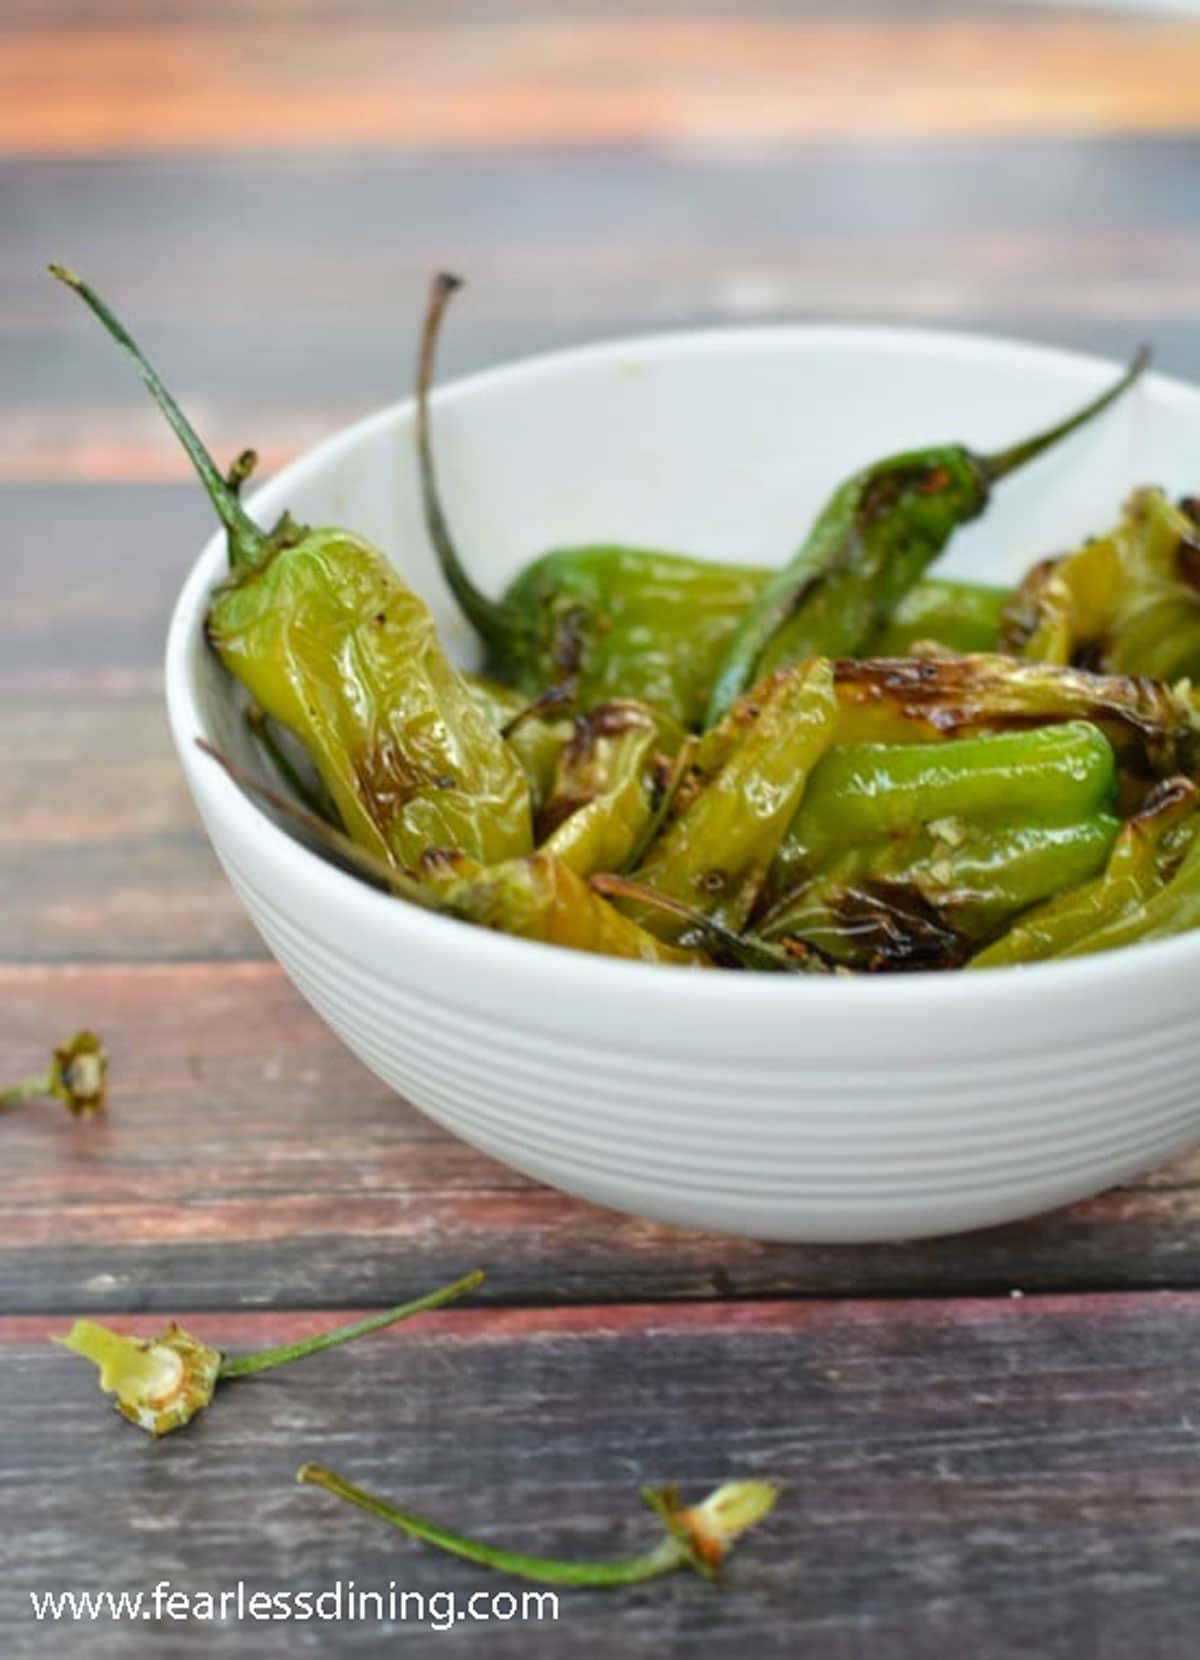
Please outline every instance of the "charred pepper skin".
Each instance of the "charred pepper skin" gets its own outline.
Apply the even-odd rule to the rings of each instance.
[[[673,553],[610,545],[585,546],[551,551],[525,566],[498,601],[476,587],[458,552],[439,493],[432,444],[429,398],[437,338],[445,308],[461,280],[443,273],[434,279],[422,342],[418,381],[417,443],[426,526],[446,581],[484,644],[486,673],[532,697],[552,685],[571,682],[581,706],[618,697],[631,697],[660,707],[689,729],[702,725],[720,672],[744,619],[758,610],[778,576],[763,568],[704,561]],[[887,629],[889,615],[916,577],[904,574],[880,605],[858,595],[858,616],[868,619],[854,629],[849,651],[877,642],[880,649],[903,651],[913,639],[934,639],[954,650],[983,649],[994,646],[1003,593],[965,583],[917,583],[908,612]],[[959,487],[976,488],[966,477],[961,464]],[[928,467],[920,478],[938,478]]]
[[[893,842],[881,842],[845,856],[786,896],[755,929],[768,942],[810,949],[831,963],[865,972],[957,968],[1019,913],[1065,887],[1089,880],[1102,868],[1120,826],[1114,814],[1098,808],[1070,822],[1053,824],[964,825],[952,831],[929,825]]]
[[[699,753],[700,787],[682,792],[675,813],[656,838],[632,876],[639,884],[654,889],[733,929],[741,928],[757,901],[780,840],[802,796],[810,774],[833,737],[837,716],[831,664],[821,658],[770,675],[735,705],[723,726],[711,733]],[[628,903],[629,912],[649,930],[675,940],[684,932],[683,925],[669,914]]]
[[[805,946],[835,964],[865,970],[957,967],[1023,909],[1097,874],[1117,833],[1115,759],[1110,745],[1095,725],[1078,722],[931,745],[856,745],[831,749],[818,765],[771,871],[772,908],[755,926],[766,940]]]
[[[875,463],[838,486],[798,553],[774,575],[738,628],[719,669],[705,722],[714,725],[754,677],[775,667],[815,655],[842,656],[856,653],[871,638],[959,527],[981,514],[987,504],[992,486],[1100,414],[1138,378],[1149,358],[1143,349],[1114,386],[1057,425],[994,455],[979,455],[959,443],[902,453]]]
[[[208,637],[223,664],[245,685],[260,706],[302,740],[351,837],[402,867],[411,867],[429,846],[458,848],[487,864],[532,851],[531,799],[521,765],[489,724],[460,676],[442,652],[432,617],[422,602],[404,586],[371,546],[343,531],[317,529],[258,564],[239,570],[214,593],[207,624]]]
[[[659,724],[646,706],[626,699],[597,705],[576,719],[570,740],[562,749],[551,794],[538,820],[538,848],[557,857],[582,877],[597,871],[620,871],[647,830],[654,807],[659,768],[669,759],[658,751]]]
[[[228,536],[232,574],[215,592],[206,625],[210,641],[225,665],[246,685],[258,706],[302,740],[352,839],[401,869],[411,867],[429,846],[452,846],[487,864],[528,854],[533,849],[530,793],[520,764],[488,721],[463,678],[441,651],[431,615],[377,551],[362,539],[340,528],[303,528],[286,517],[269,536],[255,525],[128,332],[80,277],[60,266],[51,271],[75,290],[127,353],[190,457]]]
[[[1021,661],[999,654],[981,654],[838,661],[834,667],[839,709],[837,743],[903,744],[953,740],[976,734],[1027,728],[1077,720],[1097,724],[1114,748],[1120,768],[1137,777],[1152,780],[1196,772],[1200,756],[1200,710],[1187,686],[1171,686],[1139,676],[1105,676],[1070,667]]]
[[[543,850],[487,868],[460,852],[428,849],[415,871],[398,870],[340,830],[247,773],[204,739],[196,738],[197,747],[226,770],[235,783],[291,823],[298,826],[360,878],[401,900],[447,917],[543,943],[630,959],[692,967],[710,967],[710,958],[702,951],[676,947],[650,934],[612,907],[562,860]]]
[[[1200,525],[1185,509],[1172,503],[1161,490],[1143,487],[1130,495],[1118,526],[1070,554],[1035,565],[1012,596],[1005,610],[1000,636],[1001,649],[1030,660],[1079,665],[1110,674],[1140,674],[1166,680],[1200,676]]]

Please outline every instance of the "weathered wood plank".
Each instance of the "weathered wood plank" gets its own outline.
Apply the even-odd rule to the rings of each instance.
[[[209,958],[259,956],[264,952],[210,851],[173,754],[161,703],[156,699],[21,701],[0,702],[0,788],[5,804],[0,835],[0,959]],[[93,687],[105,685],[106,670],[94,666],[88,677]],[[111,673],[116,680],[133,671],[112,664]]]
[[[200,488],[186,484],[137,487],[0,488],[0,516],[5,532],[5,562],[0,620],[0,698],[34,700],[57,694],[126,698],[160,694],[166,626],[171,608],[189,567],[213,529],[210,513]],[[46,741],[60,717],[40,714],[36,701],[20,714],[7,710],[6,718],[23,724],[25,734],[9,733],[0,745],[0,768],[15,767],[23,777],[38,766],[38,750]],[[61,725],[74,734],[82,752],[70,757],[101,772],[106,761],[119,761],[119,746],[106,753],[93,734],[72,726],[69,712],[62,711]],[[12,833],[9,815],[0,836]],[[38,789],[51,781],[39,775]]]
[[[254,441],[271,467],[353,417],[408,391],[415,330],[430,269],[446,263],[474,279],[445,343],[445,374],[576,341],[640,329],[774,317],[876,319],[1003,330],[1124,355],[1135,338],[1153,336],[1164,369],[1199,376],[1200,238],[1194,208],[1197,142],[1038,142],[819,146],[764,155],[565,151],[477,156],[357,154],[10,164],[0,172],[5,224],[0,273],[8,297],[0,328],[0,479],[184,477],[185,460],[148,401],[78,306],[43,274],[47,257],[65,257],[90,273],[126,314],[220,454]]]
[[[638,1482],[677,1478],[695,1498],[732,1473],[781,1478],[790,1484],[773,1518],[737,1552],[725,1594],[682,1576],[629,1593],[563,1592],[555,1631],[516,1622],[484,1628],[489,1654],[586,1653],[593,1660],[657,1656],[790,1656],[811,1650],[834,1660],[1019,1660],[1190,1660],[1195,1650],[1195,1499],[1200,1453],[1194,1426],[1194,1380],[1200,1359],[1200,1297],[1144,1294],[1136,1297],[555,1311],[450,1311],[272,1376],[227,1387],[190,1430],[154,1447],[113,1415],[80,1362],[44,1341],[54,1322],[0,1324],[0,1403],[5,1433],[3,1648],[15,1660],[74,1647],[78,1635],[32,1621],[29,1589],[148,1590],[162,1578],[191,1593],[245,1583],[247,1590],[324,1591],[340,1578],[364,1589],[471,1592],[509,1583],[411,1543],[320,1493],[292,1485],[295,1466],[315,1456],[427,1513],[519,1548],[601,1557],[638,1550],[655,1534],[637,1501]],[[475,1655],[481,1633],[467,1621],[449,1632],[366,1623],[201,1625],[147,1622],[155,1660],[203,1651],[214,1656],[314,1652],[366,1657],[405,1652]],[[217,1316],[194,1320],[200,1332],[237,1348],[304,1332],[335,1318]],[[86,1652],[100,1660],[142,1651],[126,1625],[90,1626]]]
[[[269,963],[0,969],[0,1056],[10,1077],[35,1071],[51,1041],[85,1021],[107,1035],[113,1054],[113,1100],[105,1119],[75,1124],[55,1106],[32,1105],[0,1117],[6,1179],[0,1194],[0,1309],[131,1308],[311,1305],[397,1300],[477,1265],[489,1271],[488,1299],[505,1302],[876,1293],[1200,1284],[1200,1158],[1179,1164],[1167,1174],[1036,1221],[953,1240],[855,1249],[764,1245],[649,1224],[579,1203],[507,1170],[434,1128],[358,1066]]]
[[[342,16],[332,7],[295,15],[254,7],[230,13],[225,24],[87,14],[67,23],[34,20],[8,28],[0,64],[0,149],[19,154],[291,148],[300,108],[307,142],[330,147],[377,144],[408,148],[618,142],[763,144],[803,138],[1097,131],[1157,132],[1200,125],[1195,88],[1200,68],[1200,31],[1190,22],[1038,13],[866,16],[800,15],[691,17],[673,10],[622,18],[520,14],[474,21]]]

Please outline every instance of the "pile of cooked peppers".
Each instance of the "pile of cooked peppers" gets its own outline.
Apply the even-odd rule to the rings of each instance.
[[[642,961],[789,972],[843,973],[1015,965],[1167,937],[1200,924],[1200,708],[1190,682],[1200,671],[1200,503],[1144,487],[1132,494],[1115,529],[1034,567],[1013,592],[925,575],[958,528],[984,512],[994,486],[1105,412],[1142,374],[1146,351],[1099,397],[1040,433],[990,455],[952,443],[886,457],[839,484],[796,553],[775,571],[712,563],[670,552],[601,544],[554,550],[531,562],[497,599],[477,588],[455,544],[435,473],[430,404],[437,339],[456,278],[435,278],[420,346],[416,434],[424,522],[447,583],[482,642],[484,674],[463,674],[443,652],[430,612],[377,549],[348,529],[302,526],[287,513],[269,530],[256,525],[239,498],[255,459],[247,451],[224,477],[126,329],[76,273],[53,266],[125,349],[189,455],[228,536],[229,576],[214,590],[205,628],[213,651],[248,695],[247,717],[287,796],[226,765],[254,791],[304,825],[344,862],[401,899],[453,918],[538,941]]]

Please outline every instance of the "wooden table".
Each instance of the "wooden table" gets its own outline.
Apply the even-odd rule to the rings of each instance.
[[[995,329],[1120,354],[1148,334],[1165,370],[1200,377],[1200,23],[1053,8],[736,0],[528,0],[523,4],[286,0],[8,0],[0,12],[0,490],[4,551],[0,569],[0,1053],[6,1075],[34,1069],[55,1037],[86,1021],[107,1035],[115,1061],[111,1112],[90,1123],[35,1105],[6,1116],[0,1220],[0,1652],[7,1656],[343,1655],[821,1656],[823,1660],[1191,1660],[1200,1612],[1200,1161],[1188,1160],[1060,1214],[958,1240],[859,1249],[768,1246],[649,1225],[577,1203],[491,1163],[403,1106],[343,1052],[265,954],[213,862],[170,753],[161,703],[160,651],[168,606],[209,524],[204,505],[159,418],[78,305],[39,273],[47,257],[76,262],[121,306],[222,456],[255,440],[272,466],[347,419],[405,392],[424,281],[441,264],[474,280],[446,344],[446,373],[621,329],[770,317],[882,318]],[[775,1519],[738,1554],[724,1595],[683,1576],[630,1594],[564,1594],[557,1625],[202,1624],[99,1621],[70,1631],[32,1619],[30,1589],[325,1589],[337,1580],[429,1591],[503,1587],[291,1482],[295,1465],[314,1454],[432,1514],[534,1550],[620,1554],[650,1536],[637,1485],[674,1476],[694,1495],[732,1472],[780,1476],[791,1485]],[[489,1279],[472,1304],[226,1392],[189,1432],[154,1446],[114,1418],[81,1364],[45,1341],[83,1312],[149,1332],[170,1313],[233,1349],[300,1334],[429,1288],[479,1263]]]

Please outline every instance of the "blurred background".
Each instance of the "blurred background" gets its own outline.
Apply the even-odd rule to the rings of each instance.
[[[407,392],[425,280],[440,265],[471,279],[445,343],[444,374],[611,332],[780,318],[882,319],[1011,332],[1118,355],[1151,336],[1163,369],[1200,377],[1200,8],[1183,0],[1092,6],[952,0],[82,0],[0,0],[0,478],[12,547],[1,582],[14,644],[0,668],[0,685],[58,689],[80,668],[112,691],[155,691],[163,611],[208,522],[173,439],[77,303],[42,274],[50,257],[78,265],[123,311],[221,457],[254,442],[270,468],[348,419]],[[111,562],[80,562],[77,543],[90,536],[131,561],[123,633],[92,660],[85,623]]]

